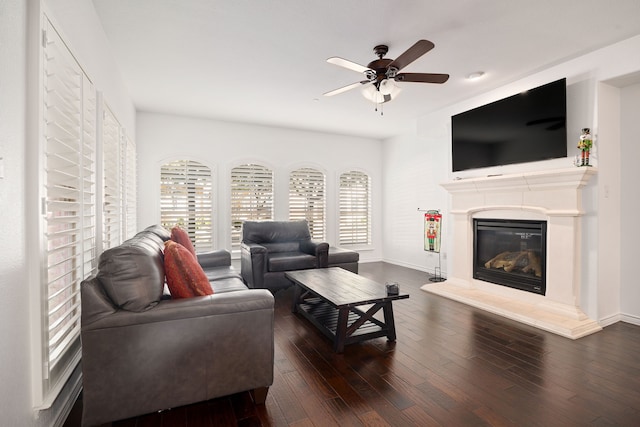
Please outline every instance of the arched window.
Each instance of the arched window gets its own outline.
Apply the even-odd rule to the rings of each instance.
[[[368,175],[362,172],[356,171],[349,171],[340,175],[339,190],[339,245],[346,245],[371,244],[371,198],[370,179]]]
[[[296,220],[307,219],[312,239],[316,240],[325,241],[325,236],[326,223],[325,214],[326,207],[325,194],[325,176],[322,172],[312,168],[301,168],[291,172],[289,178],[289,220]]]
[[[254,164],[244,164],[233,168],[231,172],[231,236],[232,250],[239,250],[242,237],[242,223],[246,220],[273,220],[273,171],[265,166]]]
[[[184,228],[187,232],[197,251],[207,251],[213,249],[213,229],[212,225],[213,209],[212,178],[210,168],[198,162],[187,160],[178,160],[161,165],[161,183],[160,202],[161,224],[169,230],[176,224]]]

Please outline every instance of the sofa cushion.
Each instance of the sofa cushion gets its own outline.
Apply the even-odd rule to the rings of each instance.
[[[164,250],[164,242],[161,237],[154,233],[149,231],[142,231],[137,234],[131,238],[122,243],[123,246],[137,246],[144,247],[155,253],[156,252],[162,254]]]
[[[196,256],[196,252],[194,247],[188,234],[184,229],[177,225],[171,229],[171,240],[178,243],[184,247],[189,250],[194,257]]]
[[[300,243],[296,241],[291,242],[271,243],[262,243],[261,245],[265,247],[269,253],[284,252],[300,252]]]
[[[164,271],[161,252],[149,246],[131,244],[127,245],[121,245],[107,250],[100,255],[97,276],[105,291],[115,306],[127,310],[137,312],[148,310],[158,303],[162,295],[164,280]]]
[[[310,255],[300,252],[278,252],[274,253],[269,253],[268,264],[268,272],[277,272],[316,268],[316,256]]]
[[[244,290],[248,289],[247,287],[240,278],[233,277],[229,277],[220,279],[210,282],[212,289],[215,294]]]
[[[165,250],[164,257],[166,278],[168,287],[172,297],[176,299],[198,296],[211,295],[213,292],[206,275],[197,261],[188,249],[172,240],[165,242]]]
[[[240,275],[233,266],[220,266],[222,267],[207,268],[203,268],[205,274],[210,282],[223,279],[230,278],[236,278],[241,279]]]
[[[152,233],[161,238],[162,242],[170,239],[171,237],[170,232],[165,228],[160,225],[156,224],[154,224],[144,229],[145,232],[149,232]]]

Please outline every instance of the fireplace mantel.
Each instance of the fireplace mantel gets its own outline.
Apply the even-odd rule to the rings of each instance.
[[[597,169],[592,167],[576,167],[563,169],[522,173],[518,174],[490,175],[483,177],[479,177],[455,180],[450,182],[439,184],[443,187],[450,193],[474,193],[513,190],[528,191],[534,191],[548,189],[578,189],[584,187],[592,176],[597,173]]]
[[[584,213],[582,205],[582,189],[597,172],[595,168],[588,167],[574,168],[462,179],[441,184],[451,195],[451,210],[453,236],[449,273],[446,281],[423,286],[424,290],[466,303],[573,339],[598,331],[602,328],[580,309],[580,277],[581,217]],[[509,288],[472,278],[472,250],[473,244],[472,223],[475,218],[526,219],[547,221],[547,291],[545,296]]]

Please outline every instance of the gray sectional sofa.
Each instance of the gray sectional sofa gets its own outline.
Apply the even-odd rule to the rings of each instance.
[[[243,391],[250,391],[256,403],[264,403],[268,389],[273,381],[274,343],[274,298],[266,289],[248,289],[232,266],[229,252],[219,251],[196,255],[214,290],[213,295],[173,300],[167,295],[164,285],[163,242],[171,237],[168,231],[158,225],[149,227],[117,247],[107,250],[100,257],[98,274],[81,283],[82,310],[81,327],[83,383],[83,425],[95,425],[206,400]]]

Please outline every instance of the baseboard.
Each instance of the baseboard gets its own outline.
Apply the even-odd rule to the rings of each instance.
[[[620,313],[616,313],[618,314],[611,315],[604,318],[602,318],[597,322],[603,327],[609,326],[618,322],[622,320],[622,316]]]
[[[435,276],[434,268],[427,268],[423,266],[409,263],[397,260],[384,259],[383,262],[396,265],[403,267],[410,268],[418,271],[422,271],[430,274]],[[442,270],[440,276],[446,277],[446,272]]]
[[[639,326],[640,326],[640,316],[631,315],[627,314],[621,314],[620,316],[620,320],[624,322]]]
[[[635,325],[640,326],[640,316],[633,315],[621,313],[616,313],[618,314],[611,315],[604,318],[600,319],[598,323],[603,327],[609,326],[616,323],[620,321],[631,324]]]

